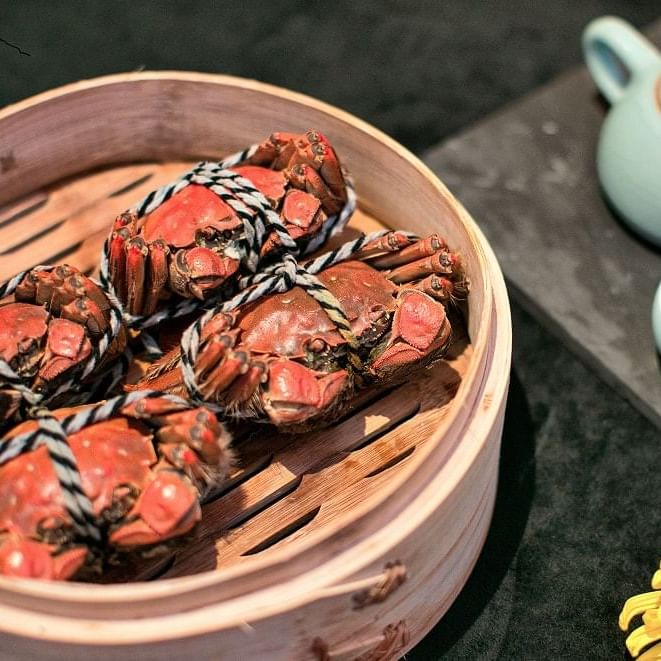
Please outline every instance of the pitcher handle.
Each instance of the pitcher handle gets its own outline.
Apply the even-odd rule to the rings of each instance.
[[[661,281],[657,288],[653,301],[651,313],[652,321],[652,327],[657,350],[661,355]]]
[[[627,22],[617,17],[605,16],[591,21],[583,32],[582,43],[586,62],[593,78],[600,91],[612,105],[622,97],[629,81],[650,67],[661,66],[661,57],[655,47]]]

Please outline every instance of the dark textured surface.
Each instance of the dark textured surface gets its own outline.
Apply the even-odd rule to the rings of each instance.
[[[466,2],[462,0],[300,2],[296,1],[187,3],[180,1],[139,2],[128,0],[108,2],[34,0],[0,1],[0,36],[31,54],[27,57],[0,43],[0,105],[78,79],[139,68],[196,70],[227,73],[271,82],[324,99],[366,119],[414,150],[422,150],[501,105],[540,84],[580,59],[580,33],[588,20],[603,13],[616,13],[640,25],[650,21],[660,12],[658,0],[556,0],[552,2],[521,0]]]
[[[606,385],[601,383],[515,303],[513,307],[514,337],[513,373],[505,425],[499,489],[493,523],[482,554],[469,582],[444,619],[408,658],[414,661],[433,659],[624,659],[624,634],[617,628],[617,616],[626,597],[649,590],[649,581],[659,554],[658,532],[661,521],[656,500],[658,461],[658,431]]]
[[[616,13],[642,26],[661,12],[658,1],[607,0],[539,2],[365,2],[307,3],[278,1],[267,3],[57,3],[25,1],[0,3],[0,36],[32,54],[27,57],[0,43],[0,105],[54,86],[86,77],[141,67],[216,71],[261,79],[314,95],[356,113],[418,152],[555,76],[580,60],[579,36],[587,20],[602,13]],[[617,614],[626,596],[646,590],[659,553],[656,484],[658,431],[563,348],[560,342],[514,304],[514,368],[503,443],[503,457],[496,513],[487,543],[468,584],[444,619],[408,657],[414,661],[441,659],[623,659],[623,634],[617,630]],[[565,268],[561,254],[555,271]]]
[[[565,76],[428,152],[425,160],[481,222],[483,228],[518,299],[522,301],[573,346],[610,383],[661,427],[661,375],[651,327],[651,305],[661,274],[661,250],[641,241],[617,219],[602,197],[597,180],[594,158],[599,133],[606,111],[585,68]],[[661,45],[661,20],[649,35]]]

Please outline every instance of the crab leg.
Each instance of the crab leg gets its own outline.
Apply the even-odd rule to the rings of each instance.
[[[354,259],[365,260],[375,255],[379,255],[384,252],[389,253],[398,252],[414,243],[414,241],[401,232],[393,231],[386,234],[366,244],[355,254]],[[374,265],[375,260],[369,263],[376,268],[379,268]]]
[[[110,307],[108,300],[102,290],[88,278],[79,272],[75,272],[64,280],[62,289],[72,298],[78,298],[87,297],[102,311],[107,311]]]
[[[246,351],[230,351],[225,356],[223,361],[209,373],[204,382],[200,384],[202,391],[209,395],[214,394],[217,399],[222,392],[240,375],[244,374],[249,370],[248,355]]]
[[[296,140],[300,138],[297,134],[282,132],[276,132],[270,136],[269,141],[273,144],[275,151],[271,165],[272,169],[280,170],[284,169],[291,160],[296,151]]]
[[[341,200],[345,197],[345,183],[336,154],[326,138],[316,131],[310,130],[305,133],[307,144],[302,140],[295,145],[303,163],[308,162],[314,166],[328,186],[334,197]]]
[[[447,250],[448,246],[437,234],[432,234],[424,239],[416,242],[391,255],[385,255],[370,261],[370,266],[379,270],[384,270],[410,263],[425,257],[431,256],[442,250]]]
[[[33,302],[39,305],[51,305],[54,293],[63,283],[65,279],[76,272],[74,268],[67,265],[61,265],[50,271],[30,271],[18,286],[15,292],[15,300],[25,302]]]
[[[455,285],[451,280],[435,274],[433,274],[420,281],[410,285],[405,286],[405,288],[415,289],[423,292],[435,299],[441,302],[447,302],[453,299],[453,295],[455,291]]]
[[[266,378],[266,365],[261,362],[255,362],[250,364],[247,372],[237,377],[227,390],[226,400],[231,403],[240,404],[250,399],[261,383],[265,382]]]
[[[187,412],[184,404],[177,402],[172,402],[171,400],[158,398],[146,398],[137,400],[126,406],[122,410],[123,414],[139,419],[152,419],[161,425],[165,424],[165,419],[172,420],[179,420],[175,417],[182,411]],[[209,413],[205,412],[209,418]]]
[[[195,371],[197,377],[199,378],[209,374],[214,370],[223,359],[228,351],[234,346],[237,336],[238,331],[234,331],[226,334],[211,336],[205,343],[196,360]]]
[[[60,282],[57,276],[53,279],[56,284],[53,287],[49,295],[50,310],[56,314],[60,313],[61,309],[79,298],[87,297],[87,292],[83,284],[83,279],[79,273],[75,273]]]
[[[0,423],[7,420],[14,415],[22,400],[19,392],[11,389],[0,389]]]
[[[126,244],[126,273],[127,295],[127,306],[131,314],[140,314],[142,310],[142,303],[144,296],[144,286],[146,269],[145,264],[148,258],[149,251],[145,242],[141,237],[132,237]]]
[[[456,271],[459,264],[459,258],[449,251],[443,250],[432,255],[409,263],[394,269],[385,276],[395,284],[400,284],[416,280],[432,274],[444,274],[448,275],[452,274]]]
[[[110,279],[118,295],[124,300],[126,296],[126,244],[131,235],[127,228],[122,228],[111,233],[109,248],[109,273]]]
[[[260,144],[250,160],[250,162],[256,165],[262,165],[269,166],[273,164],[280,154],[284,146],[290,145],[298,135],[293,133],[277,132],[272,134],[269,138]]]
[[[122,299],[126,298],[127,289],[126,274],[126,244],[135,233],[136,218],[134,214],[127,212],[121,214],[116,218],[110,238],[109,251],[109,276],[118,294]]]
[[[62,318],[79,323],[85,327],[92,335],[100,335],[107,326],[106,318],[98,307],[90,298],[85,296],[74,299],[61,307],[61,314]]]
[[[130,392],[140,390],[147,388],[161,391],[185,397],[187,393],[184,383],[183,383],[180,370],[176,369],[172,369],[171,371],[159,372],[152,376],[149,371],[146,379],[134,384],[126,384],[123,386],[125,391]]]
[[[170,251],[166,243],[160,239],[156,239],[148,246],[149,254],[148,264],[149,278],[149,284],[143,306],[143,314],[149,315],[155,312],[160,298],[167,284],[169,276],[168,259]]]
[[[204,326],[202,330],[202,340],[206,340],[215,334],[219,334],[231,328],[235,322],[235,317],[231,313],[219,312],[212,317]]]
[[[319,174],[312,166],[304,164],[296,164],[290,169],[286,171],[289,179],[292,185],[301,190],[316,197],[327,211],[331,214],[335,214],[339,212],[343,205],[343,201],[339,199],[335,196]]]

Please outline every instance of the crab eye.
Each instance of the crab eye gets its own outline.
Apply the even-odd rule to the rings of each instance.
[[[319,338],[314,338],[308,342],[308,348],[311,352],[319,354],[324,352],[328,347],[327,343],[323,340]]]
[[[84,284],[83,277],[79,274],[73,274],[67,278],[66,283],[68,286],[75,290],[83,288]]]
[[[74,273],[70,266],[66,265],[58,265],[54,271],[55,276],[59,279],[63,280],[68,277]]]

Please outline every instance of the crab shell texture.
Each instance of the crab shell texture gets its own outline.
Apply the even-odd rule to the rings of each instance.
[[[231,462],[228,434],[207,409],[186,407],[163,398],[150,398],[128,405],[115,417],[86,427],[66,438],[80,470],[82,489],[90,499],[103,542],[99,545],[80,538],[73,528],[71,519],[63,505],[62,491],[45,445],[20,455],[0,467],[0,574],[47,579],[89,578],[101,572],[105,560],[147,547],[153,547],[188,533],[201,518],[200,496],[224,479]],[[14,427],[4,440],[35,428],[36,422],[30,421]],[[53,414],[60,418],[79,409],[60,409]]]
[[[465,292],[466,286],[459,259],[436,234],[414,243],[404,235],[394,232],[366,246],[355,259],[337,264],[321,272],[317,277],[340,304],[358,341],[357,353],[363,366],[357,370],[349,360],[348,343],[319,303],[299,286],[280,294],[270,295],[231,314],[219,313],[204,326],[195,371],[199,389],[205,399],[221,405],[228,417],[251,418],[272,423],[285,431],[302,431],[323,426],[334,420],[350,406],[350,398],[358,387],[370,383],[386,384],[400,382],[417,370],[441,359],[450,342],[451,329],[444,306]],[[185,395],[176,350],[155,364],[137,387],[157,388]]]
[[[110,305],[103,291],[91,280],[72,266],[60,265],[51,270],[33,270],[27,273],[14,292],[13,299],[0,304],[0,356],[35,392],[48,395],[67,379],[75,378],[92,354],[95,345],[108,326]],[[12,418],[20,403],[19,392],[0,380],[0,425]],[[126,345],[126,332],[122,327],[99,364],[88,379],[96,378],[113,359],[123,352]]]
[[[200,184],[189,184],[156,209],[142,218],[131,212],[121,214],[115,221],[109,245],[110,276],[116,291],[130,313],[147,315],[156,311],[161,301],[177,296],[204,300],[220,287],[229,285],[234,274],[240,274],[242,253],[239,241],[243,236],[243,223],[232,208],[211,190]],[[248,180],[263,194],[278,213],[290,236],[300,244],[313,237],[321,228],[327,217],[338,213],[347,201],[346,183],[337,155],[326,138],[318,131],[310,130],[303,134],[275,133],[262,143],[247,161],[231,169]],[[279,241],[272,233],[261,248],[262,256],[278,253]]]

